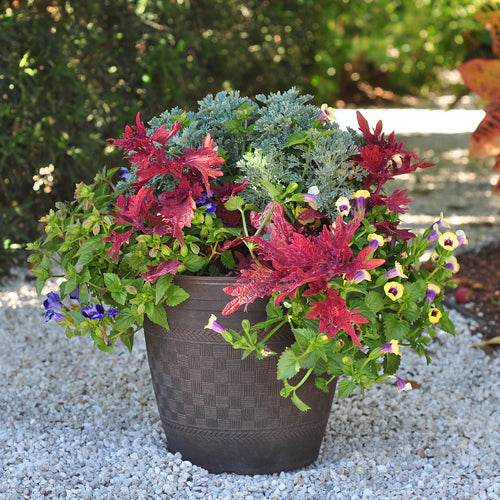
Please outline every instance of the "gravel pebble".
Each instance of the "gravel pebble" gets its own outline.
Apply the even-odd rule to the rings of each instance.
[[[211,474],[167,450],[165,436],[160,423],[150,377],[143,336],[138,335],[133,354],[120,347],[112,355],[96,351],[89,338],[67,340],[61,327],[54,323],[45,323],[40,299],[35,294],[33,283],[25,281],[26,269],[17,269],[13,278],[0,285],[0,499],[64,498],[69,499],[260,499],[442,499],[499,499],[500,495],[498,475],[500,440],[500,360],[498,356],[491,358],[478,348],[471,348],[480,338],[471,334],[472,322],[452,310],[451,314],[457,328],[457,337],[439,334],[431,346],[433,363],[426,368],[425,360],[412,353],[404,353],[400,375],[420,383],[419,389],[399,395],[391,384],[376,387],[362,400],[359,396],[335,402],[317,463],[302,470],[272,475],[242,476],[231,474]]]

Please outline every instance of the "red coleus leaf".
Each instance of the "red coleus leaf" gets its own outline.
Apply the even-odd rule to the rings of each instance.
[[[223,175],[222,171],[216,167],[224,162],[224,158],[218,156],[218,147],[214,146],[214,142],[210,135],[211,134],[207,134],[200,149],[185,149],[185,153],[178,160],[182,167],[188,167],[190,170],[189,176],[196,181],[201,181],[204,185],[207,194],[210,194],[210,187],[209,180]]]
[[[416,235],[407,229],[398,229],[397,227],[401,221],[391,222],[385,220],[381,222],[375,222],[374,225],[378,231],[387,236],[392,235],[396,236],[402,240],[407,241],[414,238]]]
[[[115,216],[114,223],[131,225],[138,230],[148,233],[152,232],[147,230],[146,221],[155,226],[162,220],[152,214],[157,208],[157,199],[153,193],[153,189],[143,186],[138,192],[131,196],[126,196],[120,195],[116,205],[119,211]]]
[[[467,87],[478,94],[484,99],[490,102],[500,103],[500,86],[498,83],[500,80],[500,59],[481,59],[479,58],[470,60],[459,66],[458,68]]]
[[[245,189],[247,182],[246,178],[242,183],[236,183],[230,182],[218,187],[212,187],[213,194],[211,198],[216,207],[216,214],[218,218],[222,220],[224,227],[241,227],[241,213],[237,210],[230,211],[226,209],[225,204],[229,199]]]
[[[409,209],[407,205],[413,201],[412,198],[405,194],[409,191],[406,189],[404,190],[395,190],[392,194],[388,196],[384,195],[373,195],[369,198],[373,206],[386,206],[388,210],[403,214]]]
[[[483,158],[500,154],[500,104],[493,104],[485,108],[486,115],[471,136],[469,147],[469,153],[471,158]]]
[[[191,222],[196,208],[196,204],[193,198],[193,193],[195,197],[201,197],[201,190],[195,186],[191,186],[188,180],[183,178],[180,183],[174,190],[160,194],[158,197],[160,207],[157,214],[162,218],[163,228],[156,231],[159,234],[171,233],[183,245],[183,231],[184,227],[191,227]]]
[[[103,238],[103,241],[108,241],[113,242],[111,249],[107,252],[105,256],[112,255],[112,260],[114,263],[117,259],[122,245],[129,242],[130,237],[135,230],[134,227],[128,231],[124,233],[118,233],[113,230],[112,232],[112,236],[107,237]]]
[[[412,172],[419,168],[426,168],[434,165],[430,163],[420,163],[416,153],[407,151],[403,149],[403,143],[396,143],[394,133],[389,134],[387,140],[382,132],[382,123],[380,120],[372,134],[367,121],[358,110],[357,115],[360,130],[363,134],[366,145],[359,148],[360,153],[353,158],[353,162],[365,169],[369,174],[363,178],[363,183],[366,189],[369,189],[373,184],[377,185],[376,195],[378,194],[385,183],[390,179],[396,176]]]
[[[181,123],[175,123],[170,131],[162,127],[154,132],[152,136],[148,136],[144,124],[140,119],[140,113],[138,113],[136,119],[136,126],[127,126],[123,135],[123,139],[107,139],[113,141],[113,145],[124,148],[126,152],[125,158],[129,159],[132,164],[138,164],[138,169],[146,169],[151,165],[158,167],[164,164],[168,164],[168,160],[165,157],[163,148],[170,138],[178,132],[182,125]],[[161,144],[162,148],[157,147],[156,143]],[[137,188],[142,187],[141,183]]]
[[[161,276],[165,274],[176,274],[178,267],[182,265],[182,262],[175,260],[169,260],[161,263],[155,266],[147,266],[149,271],[141,274],[141,277],[145,280],[151,283],[155,283],[157,279]]]
[[[326,334],[329,339],[333,338],[339,331],[344,330],[351,338],[354,344],[359,348],[363,347],[356,333],[354,326],[363,323],[368,323],[368,319],[363,316],[357,314],[361,310],[349,310],[344,299],[338,295],[338,289],[330,288],[326,291],[325,300],[320,302],[311,302],[312,308],[306,316],[306,318],[319,320],[319,331]]]
[[[253,302],[258,298],[262,298],[271,295],[278,284],[280,279],[280,274],[274,270],[264,266],[260,266],[255,262],[248,267],[242,269],[236,284],[223,289],[226,294],[236,296],[236,298],[230,301],[225,307],[222,312],[223,315],[228,315],[236,311],[241,305],[245,305],[244,311],[247,311],[248,305]]]
[[[291,299],[303,285],[308,285],[308,289],[304,292],[304,296],[314,295],[327,290],[329,280],[344,275],[351,281],[358,270],[371,269],[384,263],[384,259],[368,259],[372,249],[368,247],[354,257],[349,245],[363,217],[362,213],[357,215],[351,222],[347,223],[339,216],[335,222],[335,227],[324,226],[320,235],[306,236],[296,231],[284,218],[282,205],[275,203],[271,223],[265,227],[271,237],[248,237],[247,241],[258,244],[256,253],[259,264],[253,263],[250,271],[245,272],[235,285],[227,289],[226,292],[237,297],[226,310],[233,311],[241,305],[250,303],[253,296],[270,295],[277,292],[276,303],[280,303],[288,295]]]

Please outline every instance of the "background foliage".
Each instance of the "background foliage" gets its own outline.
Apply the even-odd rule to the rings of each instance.
[[[57,200],[70,199],[77,180],[89,180],[104,165],[119,165],[119,154],[106,147],[106,138],[118,136],[126,124],[133,122],[138,110],[146,120],[172,106],[191,107],[205,95],[233,87],[247,96],[295,87],[316,95],[316,103],[341,101],[358,104],[387,98],[396,102],[399,94],[425,95],[439,87],[439,70],[455,68],[474,49],[467,34],[476,28],[471,13],[482,0],[422,0],[403,2],[396,0],[339,0],[248,0],[13,0],[0,2],[0,39],[3,49],[0,53],[0,267],[10,261],[7,248],[33,238],[37,230],[36,220]]]

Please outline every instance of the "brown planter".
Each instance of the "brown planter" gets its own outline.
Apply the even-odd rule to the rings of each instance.
[[[203,328],[211,314],[216,314],[225,327],[241,331],[241,320],[246,318],[253,322],[265,320],[265,301],[256,302],[249,307],[248,313],[238,312],[222,318],[221,311],[231,298],[223,292],[223,288],[234,283],[234,279],[187,276],[178,276],[175,282],[190,293],[190,298],[175,308],[167,308],[170,331],[149,321],[145,322],[144,327],[147,349],[153,384],[169,450],[182,453],[183,458],[212,472],[233,472],[243,474],[272,473],[300,468],[316,461],[330,412],[335,386],[327,394],[315,388],[313,376],[301,387],[299,395],[313,410],[301,413],[290,400],[279,395],[283,384],[276,377],[277,355],[258,361],[252,354],[242,361],[242,352],[225,342],[219,334]],[[268,344],[273,351],[280,352],[290,344],[291,334],[289,330],[281,329]]]

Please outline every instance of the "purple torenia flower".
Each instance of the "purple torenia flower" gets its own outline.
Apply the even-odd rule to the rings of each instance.
[[[318,120],[324,123],[331,123],[336,119],[334,115],[334,109],[326,104],[322,104],[320,109],[320,113],[318,116]]]
[[[371,248],[376,249],[384,244],[384,238],[380,235],[374,234],[376,233],[371,233],[368,237],[369,244],[368,244]]]
[[[117,315],[121,314],[121,312],[114,308],[109,308],[107,312],[107,315],[112,318],[115,319]]]
[[[384,291],[386,295],[394,301],[395,301],[402,297],[404,292],[404,287],[400,283],[394,282],[389,282],[384,285]]]
[[[51,309],[57,309],[57,310],[61,309],[61,304],[59,295],[53,292],[49,292],[47,295],[47,299],[43,302],[43,305],[47,311]]]
[[[460,245],[459,240],[456,234],[450,232],[446,232],[439,237],[439,245],[440,245],[447,250],[451,251],[458,247]]]
[[[390,376],[388,377],[396,380],[396,386],[397,392],[401,394],[402,391],[405,391],[412,390],[412,385],[397,375],[393,375],[395,376]]]
[[[391,342],[380,347],[381,352],[386,353],[391,353],[402,356],[401,355],[401,353],[399,349],[399,341],[397,340],[391,340]]]
[[[468,245],[468,240],[464,231],[462,230],[458,230],[456,233],[457,238],[459,245]]]
[[[366,190],[358,190],[353,195],[356,200],[357,207],[360,211],[361,210],[365,208],[365,201],[369,196],[370,198],[370,192]]]
[[[404,271],[400,263],[396,262],[395,267],[392,269],[386,272],[384,276],[389,279],[392,279],[396,277],[400,277],[407,278],[407,277],[404,273]]]
[[[437,223],[434,223],[432,226],[432,232],[427,235],[426,240],[428,242],[432,242],[438,239],[441,235],[440,230],[439,232],[439,227]]]
[[[99,304],[95,305],[91,303],[88,307],[82,308],[81,313],[83,316],[89,319],[94,320],[101,319],[103,318],[105,313],[104,310],[103,306]]]
[[[345,216],[349,215],[350,209],[350,203],[348,198],[343,196],[337,200],[336,205],[338,211],[340,215]]]
[[[206,329],[210,329],[218,333],[222,333],[227,330],[226,329],[221,323],[217,321],[217,317],[213,314],[212,314],[209,319],[208,323],[203,327]]]
[[[453,273],[457,273],[460,268],[460,264],[459,266],[457,259],[453,256],[451,256],[446,259],[445,264],[445,268],[449,270]]]
[[[428,303],[433,302],[436,296],[441,290],[439,286],[428,283],[427,288],[425,299]]]
[[[367,280],[371,281],[371,276],[368,271],[364,270],[360,270],[355,273],[355,274],[352,280],[353,283],[359,283],[362,281]]]

